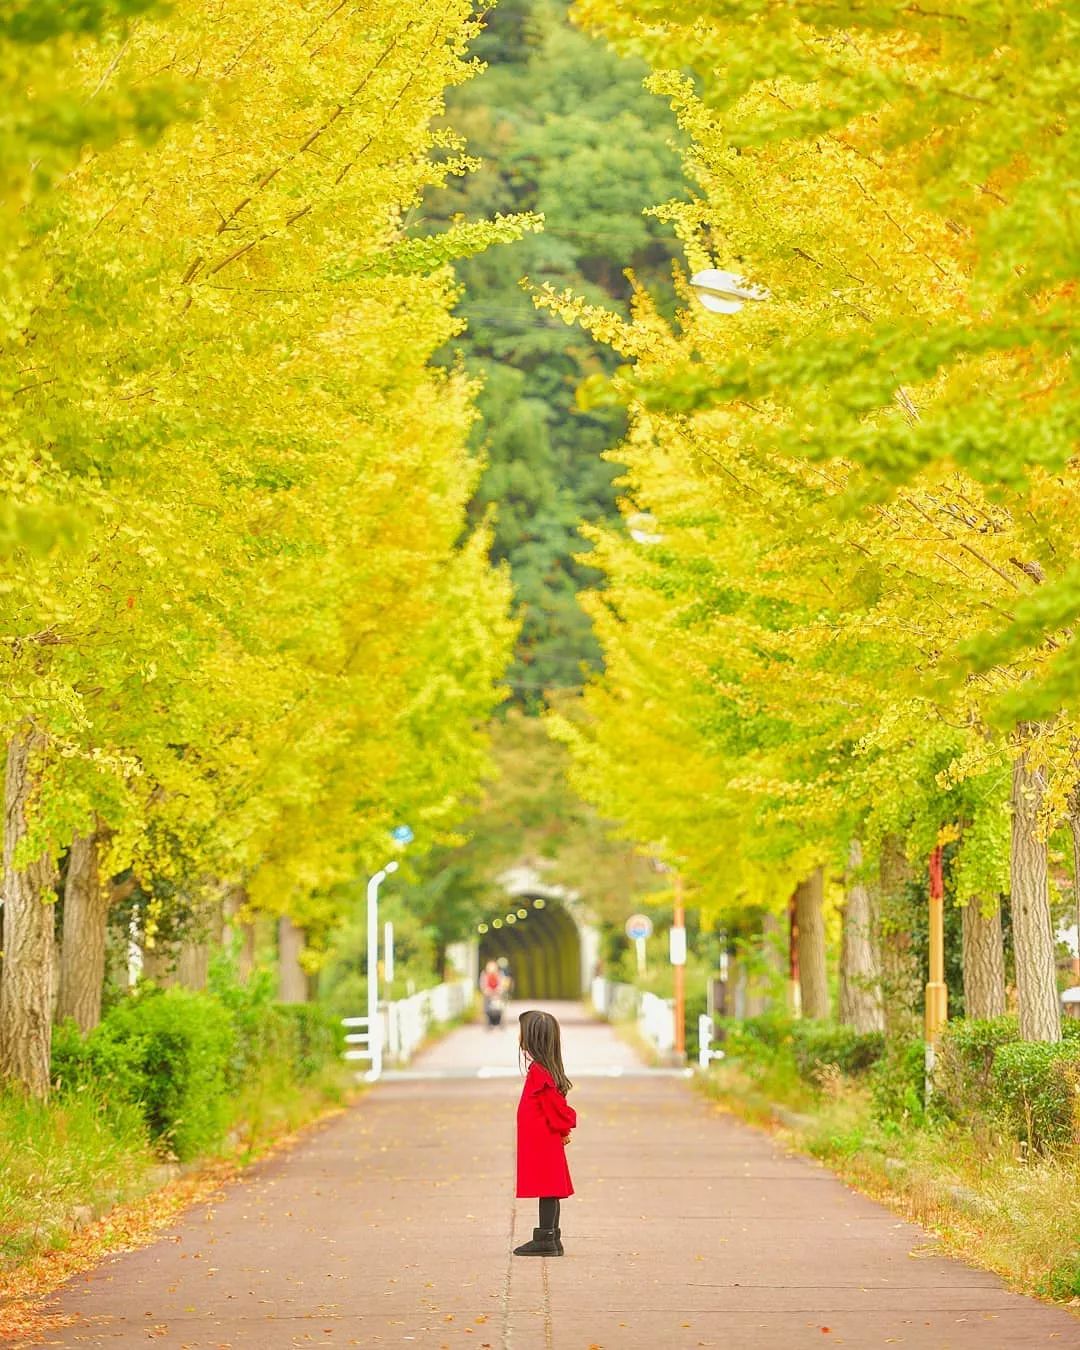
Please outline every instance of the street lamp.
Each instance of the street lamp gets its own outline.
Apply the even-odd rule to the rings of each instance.
[[[367,1075],[369,1081],[375,1081],[382,1075],[383,1041],[382,1026],[378,1013],[378,891],[383,880],[398,869],[397,860],[391,860],[371,877],[367,885],[367,993],[368,1011],[367,1016],[368,1046],[371,1059],[371,1067]]]
[[[627,517],[625,522],[630,536],[635,542],[645,545],[651,545],[663,542],[665,536],[658,531],[656,519],[652,513],[638,511]]]
[[[754,285],[738,274],[716,269],[704,269],[690,278],[690,285],[702,305],[712,312],[732,314],[739,311],[748,303],[768,301],[770,293],[766,288]]]

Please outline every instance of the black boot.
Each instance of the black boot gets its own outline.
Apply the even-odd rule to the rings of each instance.
[[[554,1235],[556,1250],[556,1255],[560,1256],[564,1255],[564,1250],[561,1238],[561,1228],[556,1227],[554,1231]]]
[[[533,1231],[533,1240],[514,1249],[513,1255],[522,1256],[539,1256],[552,1257],[562,1255],[562,1246],[556,1239],[556,1230],[536,1228]]]

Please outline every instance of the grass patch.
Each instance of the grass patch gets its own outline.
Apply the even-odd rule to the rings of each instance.
[[[40,1250],[65,1246],[76,1223],[82,1226],[121,1201],[143,1192],[151,1184],[156,1162],[139,1111],[126,1105],[110,1107],[88,1090],[46,1106],[18,1095],[0,1095],[0,1270]]]
[[[358,1091],[353,1068],[340,1063],[328,1063],[308,1078],[298,1082],[280,1068],[264,1071],[256,1081],[245,1085],[238,1094],[236,1113],[226,1154],[235,1155],[244,1165],[260,1156],[282,1136],[290,1134],[328,1110],[344,1106]]]
[[[872,1083],[855,1081],[825,1068],[815,1086],[801,1079],[789,1057],[781,1055],[768,1063],[729,1057],[698,1078],[702,1089],[722,1106],[751,1123],[779,1131],[798,1150],[822,1160],[850,1182],[935,1233],[948,1253],[995,1272],[1017,1290],[1080,1309],[1080,1152],[1074,1148],[1045,1157],[1021,1143],[953,1122],[910,1118],[898,1121],[876,1119]]]

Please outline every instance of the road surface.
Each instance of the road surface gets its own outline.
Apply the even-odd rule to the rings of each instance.
[[[91,1346],[285,1350],[312,1345],[491,1350],[794,1350],[814,1346],[1003,1350],[1032,1346],[1080,1346],[1080,1323],[1065,1312],[1010,1293],[992,1276],[934,1254],[927,1236],[805,1159],[786,1155],[771,1139],[723,1115],[677,1076],[646,1074],[611,1030],[570,1004],[557,1006],[580,1124],[569,1154],[578,1194],[563,1204],[564,1259],[513,1259],[510,1248],[532,1235],[536,1202],[514,1200],[515,1016],[501,1032],[465,1026],[430,1048],[407,1075],[379,1083],[349,1111],[309,1133],[300,1145],[245,1172],[212,1206],[193,1209],[150,1247],[116,1256],[56,1293],[47,1308],[76,1316],[75,1325],[50,1334],[48,1344],[67,1348]]]

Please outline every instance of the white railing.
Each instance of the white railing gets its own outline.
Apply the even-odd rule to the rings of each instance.
[[[432,1026],[443,1024],[465,1013],[471,1005],[474,994],[473,983],[469,978],[439,985],[406,998],[379,1004],[378,1025],[383,1057],[399,1064],[407,1063],[426,1038]],[[366,1019],[353,1018],[342,1020],[347,1029],[364,1023],[365,1027],[347,1038],[354,1048],[346,1050],[345,1057],[351,1060],[372,1058],[366,1032]]]
[[[661,1053],[668,1053],[673,1049],[675,1042],[675,1021],[673,1001],[663,999],[646,991],[641,997],[638,1018],[639,1029],[644,1037]]]
[[[381,1005],[384,1029],[385,1056],[399,1063],[407,1063],[426,1038],[431,1027],[446,1023],[463,1014],[471,1005],[474,994],[472,980],[465,979],[439,985],[402,1000]]]
[[[651,993],[639,990],[634,986],[597,977],[592,982],[591,999],[597,1013],[609,1021],[625,1021],[636,1020],[639,1033],[659,1054],[667,1054],[673,1049],[675,1041],[675,1022],[673,1001],[663,999]]]

